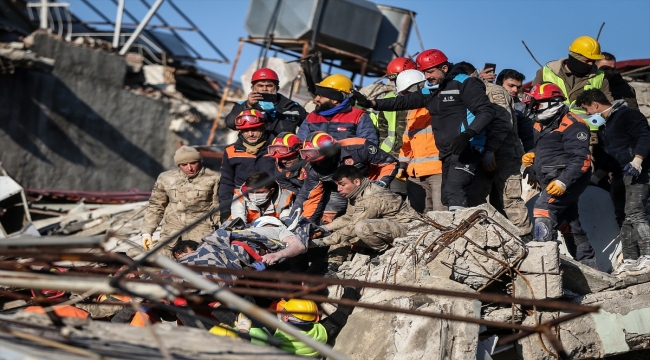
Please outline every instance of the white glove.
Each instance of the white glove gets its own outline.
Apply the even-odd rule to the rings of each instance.
[[[237,329],[241,332],[249,333],[252,326],[252,322],[245,314],[241,313],[240,312],[237,318],[236,325]]]
[[[145,250],[149,251],[153,245],[152,235],[148,233],[143,233],[142,236],[142,243]]]

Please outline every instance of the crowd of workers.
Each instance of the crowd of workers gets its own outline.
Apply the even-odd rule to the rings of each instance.
[[[495,74],[494,68],[477,69],[468,62],[452,63],[444,52],[433,48],[422,52],[415,59],[397,58],[388,64],[386,77],[396,91],[380,99],[370,99],[356,91],[350,78],[340,74],[329,75],[315,86],[315,110],[309,113],[297,103],[278,93],[280,79],[271,68],[258,69],[252,76],[252,92],[226,116],[226,125],[239,133],[237,141],[225,149],[219,173],[203,167],[199,151],[183,145],[173,157],[179,168],[160,174],[153,190],[142,231],[143,246],[148,250],[157,245],[151,235],[161,223],[163,239],[222,204],[220,214],[183,233],[176,243],[161,251],[185,264],[307,272],[335,276],[339,265],[353,253],[379,254],[392,246],[394,238],[406,236],[407,226],[429,210],[454,211],[488,202],[516,225],[523,241],[556,241],[560,230],[571,255],[581,263],[596,268],[595,252],[580,224],[577,200],[590,184],[609,188],[619,223],[623,257],[612,273],[617,276],[632,276],[650,271],[650,228],[644,207],[649,194],[650,127],[637,108],[634,91],[615,71],[615,56],[601,51],[597,40],[581,35],[569,47],[568,57],[550,62],[537,72],[529,92],[522,92],[523,74],[510,68]],[[328,333],[314,325],[316,305],[307,300],[291,300],[285,304],[282,320],[304,325],[315,338],[326,342]],[[522,179],[540,191],[530,220],[522,194]],[[261,336],[272,336],[267,330],[250,330],[250,320],[242,327]],[[299,346],[297,353],[317,356],[314,352]],[[304,167],[293,166],[303,159],[309,160]]]

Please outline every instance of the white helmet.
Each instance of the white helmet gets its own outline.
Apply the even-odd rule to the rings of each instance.
[[[263,226],[267,225],[273,225],[277,227],[284,227],[285,225],[278,218],[271,216],[262,216],[254,221],[252,225],[253,228],[265,227]]]
[[[427,80],[425,76],[422,72],[412,69],[402,71],[397,77],[396,82],[396,89],[397,93],[401,93],[403,91],[408,90],[411,92],[416,90],[414,89],[409,89],[414,85],[419,84]]]

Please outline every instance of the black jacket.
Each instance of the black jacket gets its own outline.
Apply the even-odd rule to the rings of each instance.
[[[633,160],[635,155],[639,155],[643,157],[643,168],[647,171],[650,164],[650,159],[647,157],[650,152],[650,128],[646,119],[640,111],[620,104],[615,104],[613,108],[614,112],[610,114],[604,125],[599,128],[598,132],[599,142],[605,152],[616,161],[607,161],[603,164],[602,169],[616,173],[620,173],[625,166]],[[599,163],[599,169],[601,169],[600,162]]]
[[[576,115],[569,112],[565,105],[564,109],[549,126],[543,128],[537,121],[534,126],[535,146],[534,151],[535,155],[533,167],[542,186],[556,179],[564,183],[567,187],[583,177],[591,177],[591,154],[589,148],[590,131],[586,123]]]
[[[534,147],[533,121],[531,117],[525,115],[526,104],[522,103],[517,97],[514,100],[515,113],[517,124],[518,135],[521,142],[523,146],[525,152],[531,151]]]
[[[295,133],[297,128],[306,117],[307,114],[304,108],[297,103],[280,94],[277,94],[277,101],[275,104],[275,113],[266,113],[270,117],[266,127],[270,135],[274,137],[281,132],[290,132]],[[244,101],[234,105],[231,111],[226,117],[226,126],[232,130],[236,130],[235,125],[235,118],[242,111],[247,109],[246,102]],[[265,111],[258,103],[254,107],[256,110]]]
[[[628,82],[623,79],[621,75],[617,73],[610,77],[608,77],[609,84],[611,93],[614,100],[624,100],[627,102],[627,106],[634,109],[638,109],[638,105],[636,97],[636,93],[634,89]]]
[[[454,66],[447,75],[437,91],[426,94],[422,92],[416,92],[390,99],[375,100],[377,104],[376,109],[382,111],[395,111],[425,108],[429,111],[437,148],[440,150],[440,158],[450,155],[449,146],[452,140],[464,130],[476,136],[472,139],[472,145],[481,147],[485,146],[485,135],[484,131],[493,120],[496,114],[486,94],[485,86],[482,80],[468,76],[460,66]]]

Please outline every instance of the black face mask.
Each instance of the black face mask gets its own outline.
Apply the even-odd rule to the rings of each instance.
[[[592,70],[594,64],[588,64],[581,61],[569,55],[567,62],[567,66],[573,75],[575,75],[579,77],[583,77],[589,74]]]

